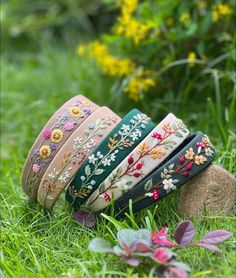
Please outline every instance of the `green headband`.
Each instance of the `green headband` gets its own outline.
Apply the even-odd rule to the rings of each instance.
[[[162,165],[163,166],[159,168],[138,184],[130,191],[125,194],[115,202],[115,211],[120,215],[121,215],[128,211],[128,207],[129,199],[132,199],[132,205],[134,212],[136,212],[154,203],[164,197],[184,184],[203,170],[212,162],[216,154],[207,136],[198,131],[197,133],[190,135]]]
[[[77,173],[75,177],[69,186],[66,193],[66,200],[74,206],[79,207],[84,203],[105,179],[119,164],[150,132],[155,126],[155,125],[147,116],[136,109],[134,109],[128,113],[116,127],[109,134],[97,148],[93,154],[89,156]]]

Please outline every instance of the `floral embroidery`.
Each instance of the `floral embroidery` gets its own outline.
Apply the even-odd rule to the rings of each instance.
[[[52,143],[49,145],[51,150],[52,151],[56,150],[56,144],[54,143]]]
[[[122,192],[126,192],[132,188],[135,182],[140,180],[145,174],[145,163],[144,158],[147,158],[149,155],[153,160],[162,159],[166,154],[165,150],[173,149],[176,143],[172,135],[178,136],[176,137],[184,138],[184,135],[181,133],[187,133],[187,130],[183,122],[176,118],[176,121],[170,124],[168,123],[162,125],[160,132],[152,132],[151,136],[152,140],[150,142],[145,140],[139,144],[137,148],[129,155],[127,159],[127,163],[123,163],[113,171],[105,181],[98,187],[99,194],[86,204],[91,205],[98,199],[99,195],[110,190],[117,188]],[[169,184],[169,188],[174,188],[174,185]]]
[[[69,131],[73,130],[74,126],[74,124],[73,123],[69,121],[70,122],[67,122],[64,126],[65,130]]]
[[[34,165],[33,163],[32,169],[36,174],[40,171],[40,167],[36,162]]]
[[[49,129],[45,129],[43,132],[43,134],[44,138],[49,139],[51,136],[51,130]]]
[[[40,156],[45,159],[46,158],[50,156],[51,152],[51,150],[49,146],[48,145],[44,145],[40,148],[39,152]]]
[[[176,186],[174,185],[174,181],[171,177],[170,179],[166,179],[162,182],[164,186],[162,187],[166,190],[171,189],[176,189]]]
[[[101,175],[106,169],[108,167],[116,160],[116,155],[118,152],[131,147],[134,143],[134,141],[138,140],[142,135],[142,129],[145,129],[149,119],[145,114],[141,114],[134,115],[129,124],[123,124],[118,132],[117,132],[111,137],[109,137],[107,146],[109,150],[106,154],[102,154],[99,150],[96,154],[94,153],[88,157],[88,161],[87,166],[83,169],[85,173],[80,176],[81,182],[81,188],[78,192],[72,184],[73,189],[68,190],[69,195],[74,199],[78,197],[80,198],[84,198],[88,197],[91,191],[89,188],[94,180],[91,180],[92,177]]]
[[[82,113],[81,109],[76,106],[73,106],[69,108],[69,112],[72,117],[79,117],[83,114]]]
[[[52,131],[50,139],[52,140],[50,141],[57,143],[61,141],[63,137],[63,133],[60,129],[56,129]]]
[[[107,128],[112,124],[112,122],[116,123],[116,117],[110,116],[106,118],[100,118],[94,123],[89,123],[87,128],[84,132],[84,137],[76,137],[73,141],[73,152],[65,153],[62,161],[62,165],[61,169],[54,168],[51,173],[48,174],[49,180],[49,184],[48,188],[51,190],[55,190],[58,185],[58,180],[62,184],[67,183],[72,177],[72,168],[70,164],[74,165],[74,162],[78,163],[81,166],[87,156],[84,152],[91,152],[96,146],[96,142],[93,137],[100,136],[101,132],[104,134],[103,130]],[[99,158],[102,154],[98,152]],[[78,150],[84,150],[81,152]],[[80,178],[83,179],[83,177]]]

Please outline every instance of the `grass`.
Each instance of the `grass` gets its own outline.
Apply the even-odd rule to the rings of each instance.
[[[7,277],[134,277],[145,277],[145,268],[132,269],[117,258],[91,253],[87,248],[90,240],[95,237],[104,237],[113,240],[112,233],[116,233],[116,227],[104,218],[99,216],[97,228],[92,230],[80,226],[74,222],[71,216],[71,210],[62,202],[58,205],[54,214],[50,215],[46,213],[39,207],[29,202],[22,190],[20,184],[20,177],[24,161],[28,151],[36,136],[52,113],[67,99],[81,92],[99,104],[109,106],[121,115],[128,111],[134,105],[123,96],[111,94],[112,83],[110,79],[102,77],[92,62],[76,59],[72,51],[58,48],[46,48],[42,53],[35,55],[27,53],[11,55],[5,54],[2,59],[2,88],[1,101],[2,105],[1,164],[1,218],[2,222],[1,233],[2,247],[0,264],[1,268],[0,276]],[[209,134],[215,144],[218,153],[217,162],[231,172],[235,169],[235,135],[233,131],[233,121],[228,122],[227,130],[214,104],[209,106],[206,101],[202,101],[200,110],[193,109],[193,113],[187,118],[189,112],[184,109],[179,108],[177,112],[193,130],[199,129]],[[180,259],[190,265],[193,271],[190,277],[235,277],[235,241],[232,237],[219,247],[224,251],[220,254],[198,249],[180,250]],[[178,215],[178,205],[179,191],[158,202],[156,210],[152,207],[139,213],[135,216],[134,223],[127,219],[124,225],[132,227],[161,227],[167,224],[172,232],[182,218]],[[235,233],[235,217],[222,215],[216,216],[207,214],[201,218],[193,219],[199,239],[209,230],[225,229]],[[140,106],[158,121],[161,116],[146,104]],[[224,139],[227,143],[221,139],[221,134],[218,127],[224,125]]]

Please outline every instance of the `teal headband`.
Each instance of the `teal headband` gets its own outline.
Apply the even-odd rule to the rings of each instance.
[[[216,154],[207,136],[198,131],[197,133],[190,135],[162,165],[163,166],[159,168],[138,184],[130,191],[125,194],[115,202],[115,211],[120,215],[121,215],[128,211],[128,207],[129,199],[132,199],[132,203],[133,211],[136,212],[154,203],[180,187],[207,167],[210,165]]]
[[[79,207],[84,203],[105,179],[119,164],[151,131],[156,126],[147,116],[136,109],[134,109],[126,115],[121,121],[108,135],[92,154],[88,158],[84,163],[69,186],[66,193],[66,200],[74,206]]]

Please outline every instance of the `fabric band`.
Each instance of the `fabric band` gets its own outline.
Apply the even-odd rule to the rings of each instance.
[[[86,205],[91,211],[96,212],[102,210],[108,205],[112,197],[114,201],[130,190],[140,181],[156,168],[180,145],[189,134],[188,130],[181,120],[177,119],[171,112],[153,129],[150,133],[120,164],[105,180],[92,195]]]
[[[108,133],[113,129],[115,125],[119,123],[121,119],[107,107],[99,108],[91,115],[76,129],[54,158],[47,169],[41,181],[38,191],[38,201],[40,204],[48,209],[52,209],[56,201],[62,192],[70,182],[87,157],[94,151]]]
[[[66,193],[66,200],[71,203],[76,207],[80,207],[91,195],[96,189],[105,179],[119,164],[150,132],[154,128],[154,124],[147,116],[136,109],[134,109],[124,117],[121,121],[103,141],[98,147],[93,154],[89,156],[77,173],[75,177],[69,186]]]
[[[158,169],[138,184],[132,190],[125,194],[115,202],[115,212],[121,215],[129,211],[128,207],[129,199],[132,199],[132,203],[133,211],[136,212],[154,203],[164,197],[184,184],[203,170],[212,162],[216,155],[215,151],[208,138],[208,137],[200,132],[189,136],[176,150],[172,155],[172,158],[168,160]]]
[[[42,177],[45,171],[55,155],[61,147],[67,140],[70,136],[83,121],[92,113],[99,107],[85,97],[80,95],[73,98],[68,101],[53,115],[37,138],[30,151],[26,160],[23,171],[22,178],[22,185],[25,192],[32,200],[37,201],[37,193],[39,184]]]

